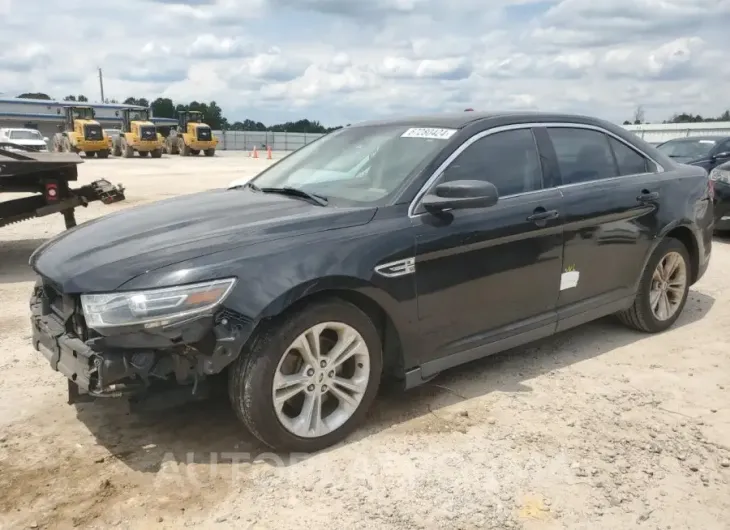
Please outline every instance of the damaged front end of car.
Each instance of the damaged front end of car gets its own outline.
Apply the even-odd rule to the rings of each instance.
[[[221,305],[236,284],[236,279],[226,279],[181,286],[130,292],[123,291],[97,294],[65,294],[49,279],[41,278],[36,284],[30,301],[33,345],[49,362],[53,369],[63,374],[68,380],[68,404],[84,402],[99,398],[128,398],[132,407],[161,406],[172,405],[209,397],[211,377],[222,372],[237,357],[254,326],[252,320]]]

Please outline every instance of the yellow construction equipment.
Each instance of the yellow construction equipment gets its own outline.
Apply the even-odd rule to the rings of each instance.
[[[122,125],[120,134],[113,140],[112,155],[128,158],[133,157],[136,151],[142,157],[149,155],[153,158],[161,158],[163,148],[163,136],[158,133],[154,124],[149,119],[149,109],[138,109],[126,108],[122,111]]]
[[[214,156],[218,141],[213,135],[210,126],[203,122],[204,117],[202,113],[198,111],[178,111],[178,124],[176,130],[171,130],[169,135],[165,140],[165,152],[169,154],[179,154],[183,156],[197,156],[202,150],[206,156]]]
[[[78,153],[85,152],[87,159],[97,154],[99,158],[106,158],[110,155],[109,140],[98,121],[95,120],[95,113],[93,108],[89,106],[66,106],[64,110],[64,122],[59,125],[59,132],[54,134],[51,149],[55,152],[69,152]]]

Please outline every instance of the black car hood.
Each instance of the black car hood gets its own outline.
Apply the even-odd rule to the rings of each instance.
[[[103,216],[69,230],[46,242],[31,255],[30,264],[35,271],[51,280],[66,293],[111,291],[141,274],[193,258],[241,246],[309,233],[365,224],[373,218],[376,208],[354,208],[322,207],[298,198],[257,192],[245,188],[215,190],[173,198]]]

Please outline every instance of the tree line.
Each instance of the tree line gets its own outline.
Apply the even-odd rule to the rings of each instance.
[[[248,119],[231,123],[223,114],[222,108],[214,101],[208,103],[193,101],[187,104],[175,103],[171,98],[158,98],[152,101],[145,98],[127,97],[121,104],[136,105],[151,108],[153,116],[175,119],[179,111],[185,110],[202,112],[205,117],[205,122],[215,130],[256,131],[313,133],[326,133],[342,127],[325,127],[320,122],[306,119],[267,126],[261,122]],[[50,100],[54,99],[47,94],[39,93],[24,93],[18,96],[20,98]],[[75,102],[89,102],[88,98],[83,95],[66,95],[62,101]],[[104,103],[120,103],[114,99],[107,99]]]
[[[665,124],[674,123],[687,123],[710,122],[730,122],[730,110],[725,110],[723,113],[715,117],[704,117],[699,114],[695,115],[691,113],[682,112],[673,114],[671,118],[667,120],[663,120],[661,123]],[[622,123],[625,125],[636,124],[649,124],[651,123],[645,120],[645,114],[643,106],[639,105],[635,110],[631,120],[626,120]]]

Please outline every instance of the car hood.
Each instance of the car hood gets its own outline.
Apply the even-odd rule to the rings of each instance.
[[[377,210],[372,207],[339,208],[318,206],[299,198],[256,192],[246,188],[215,190],[177,197],[104,216],[75,227],[46,242],[31,255],[30,264],[36,272],[56,283],[66,293],[112,291],[139,275],[197,257],[242,246],[309,233],[361,225],[370,221]]]

